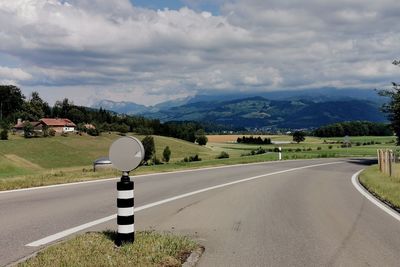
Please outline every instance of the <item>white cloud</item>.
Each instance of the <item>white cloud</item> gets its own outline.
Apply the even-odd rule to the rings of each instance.
[[[28,80],[32,78],[32,75],[26,72],[19,68],[12,68],[1,66],[0,67],[0,79],[7,80],[17,81],[21,81]]]
[[[203,90],[238,90],[258,91],[326,86],[373,88],[387,83],[396,78],[396,70],[391,69],[390,62],[397,57],[400,50],[400,26],[397,22],[400,9],[400,2],[396,0],[343,0],[333,1],[309,0],[300,1],[278,0],[219,1],[222,13],[217,16],[205,11],[183,8],[179,10],[152,10],[135,7],[127,0],[110,1],[106,0],[0,0],[0,52],[18,59],[19,67],[3,65],[0,69],[0,81],[15,81],[28,90],[38,88],[48,96],[52,92],[59,97],[71,97],[78,103],[89,103],[91,98],[102,96],[114,100],[127,100],[149,104],[193,94]],[[80,98],[77,92],[85,90],[85,99]],[[197,6],[193,1],[187,0],[189,6]]]

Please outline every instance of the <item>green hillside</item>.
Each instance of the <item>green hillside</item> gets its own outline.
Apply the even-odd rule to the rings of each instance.
[[[64,169],[75,169],[90,168],[94,160],[100,157],[108,156],[108,150],[112,142],[121,136],[114,134],[104,134],[98,137],[86,136],[88,135],[81,136],[73,134],[67,137],[58,136],[50,138],[35,138],[27,139],[17,136],[10,136],[10,140],[6,141],[0,141],[0,177],[39,173],[51,170]],[[178,161],[189,155],[198,154],[204,158],[212,158],[213,152],[209,149],[192,143],[177,139],[158,136],[154,136],[156,148],[157,157],[161,159],[163,150],[165,146],[169,146],[172,152],[171,157],[171,161]],[[136,136],[141,140],[144,136]]]

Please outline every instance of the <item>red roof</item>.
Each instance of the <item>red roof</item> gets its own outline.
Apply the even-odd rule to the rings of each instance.
[[[57,119],[49,118],[44,118],[39,121],[43,122],[46,125],[50,127],[76,127],[76,126],[71,120],[63,118],[55,118]]]

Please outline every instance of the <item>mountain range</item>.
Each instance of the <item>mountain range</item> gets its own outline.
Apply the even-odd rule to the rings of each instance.
[[[200,95],[166,102],[150,107],[130,102],[115,102],[108,100],[98,101],[93,107],[98,108],[100,107],[120,113],[141,115],[150,118],[155,118],[164,121],[194,121],[205,122],[229,127],[262,128],[310,128],[341,121],[362,120],[378,122],[386,121],[385,115],[379,110],[385,99],[377,95],[376,91],[372,90],[344,89],[325,88],[312,90],[269,92],[255,94],[246,93],[233,93],[221,95],[216,94]]]

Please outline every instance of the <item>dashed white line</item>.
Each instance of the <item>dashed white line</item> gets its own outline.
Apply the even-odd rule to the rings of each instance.
[[[288,169],[260,175],[247,178],[231,182],[209,187],[176,196],[141,206],[134,209],[136,212],[147,209],[180,199],[201,193],[212,190],[254,180],[269,176],[290,172],[304,169],[335,164],[341,164],[345,162],[331,162],[329,163],[325,163],[310,165]],[[109,216],[68,229],[41,239],[30,243],[25,246],[35,247],[47,244],[72,234],[86,229],[99,224],[112,220],[116,218],[117,214],[114,214]]]

